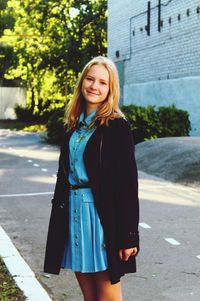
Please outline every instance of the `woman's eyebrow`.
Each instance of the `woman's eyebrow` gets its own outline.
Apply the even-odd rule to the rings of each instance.
[[[100,81],[103,81],[107,83],[108,81],[105,79],[99,78]],[[91,77],[93,80],[95,77],[89,74],[85,77]]]
[[[105,79],[100,79],[100,81],[103,81],[107,83],[109,81]]]

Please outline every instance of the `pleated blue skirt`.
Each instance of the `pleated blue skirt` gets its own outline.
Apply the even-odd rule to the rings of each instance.
[[[62,268],[66,268],[70,269],[75,272],[90,273],[102,271],[107,270],[108,266],[107,260],[106,247],[104,241],[104,234],[103,230],[97,211],[95,207],[94,200],[92,192],[90,188],[84,188],[70,191],[69,196],[69,238],[67,242],[62,262]]]

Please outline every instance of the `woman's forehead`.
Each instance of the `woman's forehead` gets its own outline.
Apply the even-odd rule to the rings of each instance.
[[[96,65],[92,65],[89,70],[88,69],[87,75],[89,75],[100,78],[107,80],[109,80],[109,73],[107,69],[104,65],[100,64],[94,64]]]

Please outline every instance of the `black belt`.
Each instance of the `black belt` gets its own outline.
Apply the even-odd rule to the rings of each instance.
[[[82,185],[73,185],[69,184],[69,189],[75,190],[78,189],[90,188],[92,187],[88,184],[90,183],[86,183]]]

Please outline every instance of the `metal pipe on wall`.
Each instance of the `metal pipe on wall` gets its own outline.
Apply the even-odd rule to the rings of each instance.
[[[160,33],[161,29],[161,0],[158,0],[158,30]]]
[[[148,1],[147,6],[147,25],[146,29],[147,31],[147,35],[150,36],[150,32],[151,20],[151,1]]]

